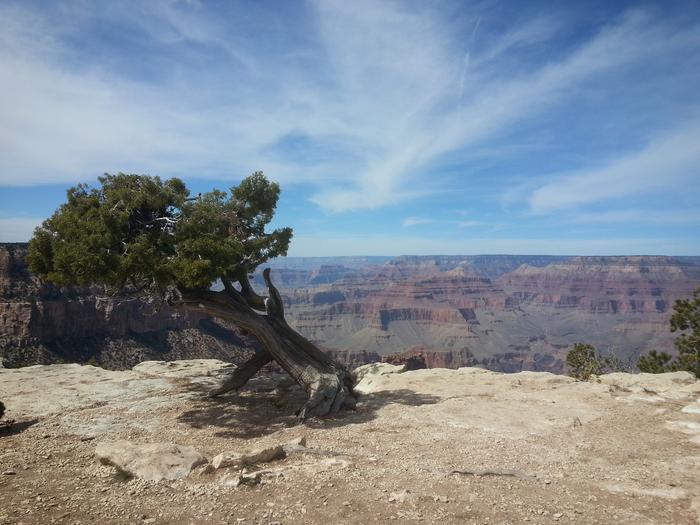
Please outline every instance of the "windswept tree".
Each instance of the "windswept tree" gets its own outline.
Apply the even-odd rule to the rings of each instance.
[[[147,294],[181,308],[199,311],[235,324],[254,335],[263,349],[237,369],[212,395],[239,389],[264,365],[274,360],[308,392],[308,400],[299,412],[300,419],[336,413],[343,406],[353,403],[352,379],[347,370],[290,327],[285,320],[283,300],[271,281],[269,268],[262,272],[268,296],[258,295],[251,286],[248,276],[270,258],[286,255],[292,235],[290,227],[265,231],[274,215],[280,191],[278,184],[271,182],[260,172],[256,172],[228,192],[215,190],[192,199],[182,180],[127,174],[107,175],[99,178],[100,186],[94,188],[81,184],[68,190],[66,202],[36,230],[30,243],[28,259],[31,270],[43,280],[59,285],[101,285],[129,294]],[[224,284],[221,292],[210,289],[217,280]]]

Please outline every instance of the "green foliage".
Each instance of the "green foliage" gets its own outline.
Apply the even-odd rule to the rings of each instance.
[[[673,357],[669,354],[665,352],[657,352],[656,350],[652,350],[648,355],[640,357],[637,366],[641,372],[650,373],[662,373],[677,370],[677,362],[673,360]]]
[[[670,322],[672,332],[680,331],[684,332],[677,337],[674,344],[679,353],[678,359],[679,365],[679,369],[689,371],[700,377],[700,287],[694,291],[693,299],[678,300],[675,302],[673,315]]]
[[[594,375],[599,375],[607,372],[623,370],[625,368],[620,360],[614,356],[602,356],[591,344],[576,343],[573,347],[567,354],[566,361],[570,376],[580,380],[588,380]]]
[[[683,331],[675,340],[674,343],[679,355],[674,359],[667,353],[653,351],[639,359],[638,366],[641,372],[660,373],[674,371],[688,371],[700,378],[700,287],[694,291],[692,299],[685,299],[677,300],[674,305],[674,312],[670,321],[670,332]]]
[[[114,288],[146,289],[160,292],[172,286],[188,289],[206,289],[218,278],[235,276],[252,270],[269,259],[286,254],[292,235],[291,228],[281,228],[268,233],[264,229],[272,220],[280,192],[279,185],[271,182],[260,172],[256,172],[228,192],[215,190],[191,199],[184,183],[176,178],[163,181],[158,177],[128,174],[107,175],[99,178],[100,187],[94,188],[81,184],[68,190],[66,202],[36,230],[29,246],[28,262],[31,270],[43,279],[56,284],[102,284]]]

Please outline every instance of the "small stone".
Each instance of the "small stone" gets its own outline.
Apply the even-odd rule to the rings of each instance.
[[[208,463],[204,465],[199,467],[198,466],[197,473],[199,476],[205,476],[215,472],[216,469],[214,467],[211,463]]]
[[[307,441],[305,436],[302,436],[282,445],[283,449],[288,453],[293,452],[306,447]]]
[[[12,470],[7,470],[2,472],[3,475],[16,475],[16,472]]]
[[[251,486],[257,485],[261,483],[262,476],[259,472],[258,473],[242,474],[238,476],[231,482],[226,483],[226,484],[234,487],[238,487],[242,485]]]
[[[389,502],[404,503],[412,497],[411,492],[407,490],[403,490],[395,493],[391,493],[388,500]]]
[[[225,468],[230,467],[241,468],[246,465],[269,462],[286,457],[286,453],[281,445],[257,449],[241,453],[235,451],[225,452],[218,455],[213,458],[211,463],[215,469]]]
[[[564,514],[560,512],[558,513],[553,514],[553,518],[558,519],[562,517],[563,515]]]

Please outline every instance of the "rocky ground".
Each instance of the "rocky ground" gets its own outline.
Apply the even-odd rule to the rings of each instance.
[[[682,524],[700,521],[700,384],[684,372],[659,376],[614,374],[586,383],[546,373],[500,374],[474,368],[401,372],[400,368],[383,363],[360,368],[362,400],[356,411],[296,426],[294,414],[304,395],[283,376],[257,377],[245,392],[211,401],[202,395],[226,373],[226,363],[213,360],[171,362],[147,362],[130,371],[112,372],[89,366],[55,365],[0,370],[0,396],[15,424],[0,431],[0,523],[170,523],[174,524],[401,523],[577,523]]]

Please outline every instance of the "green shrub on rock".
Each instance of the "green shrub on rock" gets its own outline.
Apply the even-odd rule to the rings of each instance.
[[[570,376],[583,381],[589,380],[594,375],[599,375],[606,372],[620,371],[625,368],[618,358],[611,356],[602,356],[591,344],[576,343],[573,347],[567,354],[566,361]]]

